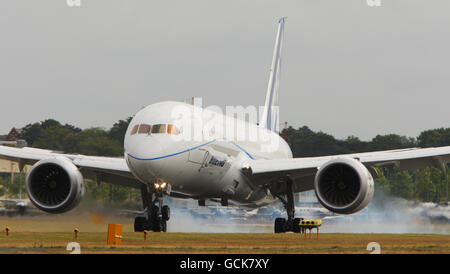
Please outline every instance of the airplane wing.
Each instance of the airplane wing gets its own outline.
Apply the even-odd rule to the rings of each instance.
[[[294,181],[294,192],[300,192],[314,189],[314,180],[317,170],[324,164],[329,161],[337,158],[348,157],[356,159],[366,166],[371,173],[376,176],[376,171],[373,167],[378,167],[389,166],[398,163],[401,170],[414,169],[429,166],[434,166],[445,172],[446,165],[450,162],[450,146],[445,147],[425,148],[417,148],[382,151],[362,153],[336,155],[330,156],[281,159],[275,159],[271,160],[263,159],[253,160],[245,164],[242,170],[259,185],[269,185],[274,181],[281,177],[289,175]]]
[[[22,148],[16,148],[4,146],[0,146],[0,159],[8,160],[19,163],[19,168],[21,169],[26,165],[32,165],[40,160],[45,159],[63,156],[71,160],[74,165],[78,167],[84,178],[94,180],[98,182],[103,182],[135,188],[140,188],[141,182],[134,177],[130,171],[126,163],[124,158],[104,157],[79,155],[69,154],[65,154],[49,150],[39,149],[26,147]]]

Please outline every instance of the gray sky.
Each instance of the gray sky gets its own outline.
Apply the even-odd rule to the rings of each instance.
[[[143,106],[163,100],[181,100],[194,96],[203,97],[204,105],[262,105],[265,97],[278,17],[287,16],[280,89],[280,118],[293,126],[308,125],[314,130],[322,130],[342,139],[352,134],[368,141],[377,134],[395,133],[415,137],[424,129],[450,126],[450,15],[450,0],[382,0],[382,7],[369,7],[364,0],[222,0],[176,0],[156,1],[124,0],[81,0],[81,7],[69,7],[64,0],[1,0],[0,8],[0,133],[7,133],[12,126],[21,127],[31,122],[52,118],[84,128],[94,126],[111,127],[114,122],[132,115]]]

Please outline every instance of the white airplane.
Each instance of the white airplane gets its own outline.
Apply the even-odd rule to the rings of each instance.
[[[75,207],[84,195],[84,178],[141,189],[143,204],[147,216],[135,218],[135,230],[166,231],[170,213],[169,207],[163,204],[163,197],[167,195],[178,198],[189,198],[198,200],[201,206],[208,199],[219,201],[224,207],[230,202],[246,207],[257,208],[280,200],[286,209],[288,218],[276,218],[274,229],[275,233],[290,231],[299,232],[299,218],[295,218],[294,193],[303,191],[314,190],[320,203],[333,213],[350,214],[365,208],[371,200],[374,190],[373,176],[377,174],[374,167],[398,163],[401,169],[410,169],[433,165],[445,171],[446,164],[450,162],[450,146],[435,148],[393,150],[321,157],[293,158],[289,145],[277,134],[278,119],[276,106],[282,42],[285,19],[281,18],[279,23],[269,82],[263,114],[259,124],[250,123],[193,105],[179,102],[167,101],[150,105],[138,112],[131,121],[124,140],[124,158],[101,157],[65,154],[33,148],[16,148],[0,146],[0,158],[16,161],[22,169],[25,164],[33,165],[26,179],[27,193],[32,203],[41,210],[52,213],[62,213]],[[228,137],[225,130],[231,123],[239,134],[255,132],[265,138],[247,138]],[[190,126],[199,123],[204,126],[190,130]],[[190,138],[191,133],[197,134],[201,138]],[[215,115],[214,121],[208,118]],[[198,112],[205,114],[199,117]]]

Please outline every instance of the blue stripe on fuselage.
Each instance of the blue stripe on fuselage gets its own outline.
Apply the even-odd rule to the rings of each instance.
[[[254,158],[243,148],[234,142],[230,142],[237,147],[242,151],[247,154],[249,158],[253,160]]]
[[[217,141],[217,139],[215,139],[213,140],[208,142],[191,148],[175,153],[167,155],[151,158],[140,158],[127,153],[128,156],[133,158],[134,159],[144,161],[156,160],[170,157],[174,156],[191,151],[207,145]],[[247,151],[240,146],[233,142],[230,142],[237,147],[247,155],[250,159],[254,159]]]

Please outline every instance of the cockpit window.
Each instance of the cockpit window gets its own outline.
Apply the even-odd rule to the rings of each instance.
[[[150,132],[151,126],[147,124],[141,124],[139,128],[139,134],[148,134]]]
[[[179,130],[175,125],[169,124],[167,129],[167,133],[170,134],[177,135],[181,132]]]
[[[158,125],[153,125],[152,128],[151,133],[166,133],[166,125],[164,124],[156,124]]]
[[[139,125],[137,123],[132,129],[130,134],[133,135],[137,133]]]

